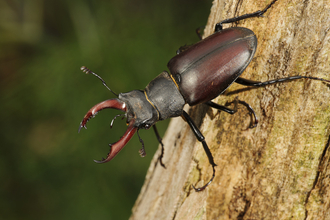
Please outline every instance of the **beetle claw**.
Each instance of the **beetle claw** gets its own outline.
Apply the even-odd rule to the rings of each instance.
[[[80,131],[83,126],[82,127],[81,123],[78,129],[78,133],[80,133]]]
[[[94,117],[98,112],[106,108],[112,108],[120,110],[126,112],[127,110],[126,103],[118,99],[110,99],[105,101],[98,104],[97,104],[88,111],[81,122],[78,131],[79,133],[82,127],[87,128],[86,125],[90,118]],[[116,156],[119,152],[127,143],[132,137],[138,128],[134,126],[135,122],[135,120],[133,119],[129,121],[129,125],[125,133],[120,139],[120,140],[112,144],[109,144],[110,148],[110,151],[105,159],[99,160],[94,160],[94,162],[99,163],[104,163],[109,161]]]
[[[197,192],[203,191],[205,188],[206,190],[206,188],[212,181],[214,177],[212,177],[212,179],[207,183],[203,186],[199,188],[195,188],[195,187],[196,186],[192,185],[193,189]]]
[[[86,127],[87,122],[92,118],[95,117],[98,112],[106,108],[112,108],[120,110],[126,112],[127,109],[126,104],[126,103],[118,99],[111,99],[107,100],[97,104],[90,109],[86,114],[80,124],[80,126],[78,130],[78,134],[82,127]]]
[[[144,147],[140,149],[139,152],[139,153],[141,157],[145,157],[146,155],[146,153]]]
[[[105,160],[102,156],[102,160],[94,160],[95,163],[105,163],[103,161]]]
[[[110,148],[110,150],[106,158],[102,158],[102,160],[94,160],[94,162],[99,163],[105,163],[113,159],[134,135],[137,129],[138,128],[134,126],[135,120],[131,120],[127,129],[124,135],[116,142],[112,144],[109,144]]]

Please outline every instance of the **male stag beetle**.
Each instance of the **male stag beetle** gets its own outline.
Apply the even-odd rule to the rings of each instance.
[[[168,118],[180,116],[189,124],[198,141],[202,143],[204,150],[213,169],[213,174],[210,180],[203,186],[199,188],[192,187],[197,191],[204,190],[212,181],[215,175],[215,163],[204,137],[189,115],[182,109],[186,103],[192,106],[203,103],[209,106],[234,115],[236,111],[210,101],[223,93],[233,82],[247,86],[256,86],[258,87],[285,81],[305,78],[330,82],[324,79],[304,76],[294,76],[262,82],[249,80],[239,77],[251,61],[255,53],[257,46],[257,39],[253,31],[242,27],[234,27],[223,29],[222,25],[225,23],[232,23],[249,18],[260,17],[278,0],[274,0],[269,4],[263,10],[224,20],[215,25],[215,32],[210,36],[189,47],[183,47],[178,50],[178,54],[169,61],[168,66],[170,73],[164,71],[149,83],[144,90],[134,90],[130,92],[117,94],[111,91],[101,77],[96,74],[85,67],[80,68],[87,73],[91,73],[100,79],[103,83],[117,98],[107,100],[96,105],[89,110],[80,124],[79,131],[82,127],[86,128],[86,124],[88,120],[101,110],[107,108],[113,108],[123,111],[127,120],[128,128],[125,133],[118,142],[110,145],[110,151],[105,159],[95,162],[100,163],[104,163],[113,159],[139,129],[148,129],[152,127],[162,147],[162,153],[159,158],[160,164],[165,167],[162,162],[162,158],[164,150],[162,142],[157,130],[155,123]],[[255,126],[257,123],[257,119],[252,108],[246,103],[242,101],[236,102],[247,106],[250,112],[254,114]],[[145,156],[144,144],[141,138],[139,137],[142,147],[140,151],[141,156]]]

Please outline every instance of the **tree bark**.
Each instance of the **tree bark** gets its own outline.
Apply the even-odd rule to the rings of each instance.
[[[320,81],[301,79],[258,88],[254,88],[233,84],[225,93],[214,100],[221,105],[232,102],[236,97],[249,103],[258,115],[259,123],[256,128],[249,128],[251,118],[246,107],[240,105],[236,114],[231,115],[200,105],[187,110],[204,135],[217,165],[214,181],[203,192],[195,192],[192,188],[192,184],[200,187],[212,177],[212,169],[200,143],[196,139],[189,127],[181,118],[172,119],[163,141],[165,146],[164,162],[167,169],[162,168],[157,161],[160,151],[156,153],[150,167],[143,187],[133,209],[131,220],[190,219],[330,219],[330,160],[329,143],[330,95],[329,84]],[[262,81],[296,75],[304,75],[330,79],[330,66],[329,62],[330,48],[330,0],[279,0],[260,18],[252,18],[233,24],[225,25],[224,28],[235,25],[248,28],[254,31],[258,39],[258,47],[254,58],[242,75],[243,78]],[[215,24],[223,19],[262,10],[271,0],[214,0],[204,36],[212,34]]]

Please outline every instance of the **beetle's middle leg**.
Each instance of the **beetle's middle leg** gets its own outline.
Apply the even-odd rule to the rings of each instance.
[[[258,119],[255,112],[251,106],[247,103],[244,101],[239,100],[236,96],[236,99],[233,101],[234,105],[234,109],[226,108],[228,107],[224,106],[218,104],[211,101],[204,103],[205,104],[211,107],[230,114],[233,114],[237,112],[237,108],[238,104],[242,104],[242,105],[246,106],[246,107],[249,111],[251,115],[252,115],[254,119],[251,121],[250,128],[252,128],[256,127],[258,123]]]
[[[188,123],[196,137],[198,141],[202,143],[204,150],[208,158],[209,162],[212,166],[213,172],[213,174],[211,178],[208,183],[203,186],[199,188],[195,188],[192,184],[192,186],[195,190],[196,191],[201,191],[205,189],[213,180],[215,176],[215,166],[217,166],[214,162],[214,160],[212,154],[209,149],[205,140],[205,138],[193,121],[189,115],[184,111],[181,117]]]

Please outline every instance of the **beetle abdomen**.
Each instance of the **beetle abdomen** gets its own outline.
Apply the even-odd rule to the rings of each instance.
[[[191,106],[211,100],[219,95],[226,90],[229,85],[237,79],[248,65],[253,57],[257,46],[257,39],[254,33],[249,29],[238,27],[225,29],[210,36],[199,42],[176,56],[169,61],[168,67],[172,75],[177,81],[180,91],[187,103]]]

